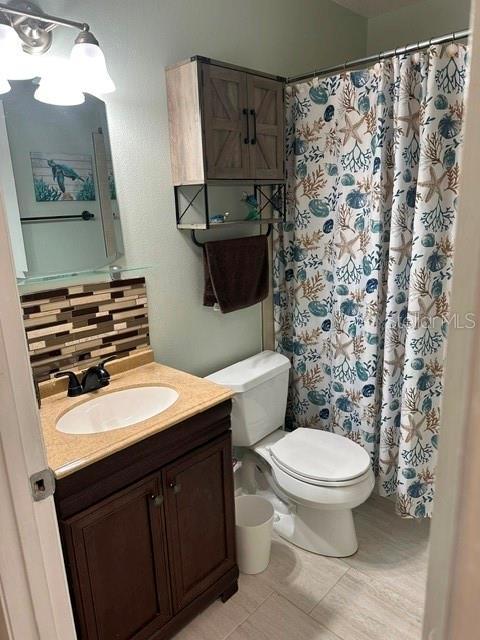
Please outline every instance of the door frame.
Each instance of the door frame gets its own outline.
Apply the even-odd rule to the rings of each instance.
[[[472,0],[469,81],[458,216],[457,221],[451,306],[456,322],[450,324],[446,361],[439,457],[437,469],[435,507],[432,521],[423,640],[446,640],[478,637],[478,604],[480,596],[480,546],[478,542],[478,530],[480,526],[480,433],[478,427],[480,416],[479,400],[475,396],[480,384],[480,218],[478,214],[478,150],[480,146],[480,124],[476,118],[477,105],[480,101],[480,0]],[[475,313],[476,326],[472,329],[465,328],[469,313]]]
[[[33,502],[27,477],[45,467],[46,462],[25,340],[13,263],[3,204],[0,196],[0,499],[2,544],[0,548],[0,627],[4,625],[11,640],[75,640],[76,636],[52,497],[40,502]],[[423,640],[447,640],[460,637],[474,637],[478,627],[477,614],[480,585],[478,570],[480,563],[478,489],[480,485],[480,434],[478,428],[480,417],[478,400],[470,398],[480,383],[480,323],[475,330],[452,330],[448,344],[442,423],[442,432],[437,479],[437,500],[432,525],[431,546]],[[478,190],[477,151],[480,146],[480,123],[467,114],[456,244],[456,256],[451,308],[460,315],[472,311],[472,300],[477,300],[476,317],[480,318],[480,219],[478,215]],[[472,25],[470,82],[467,107],[480,103],[480,0],[472,0]],[[473,383],[464,385],[469,373]]]
[[[0,472],[0,517],[2,542],[0,550],[0,615],[4,620],[10,640],[24,638],[31,640],[76,640],[76,635],[58,530],[53,496],[38,502],[33,501],[28,478],[34,473],[45,469],[47,465],[26,343],[3,197],[0,191]]]

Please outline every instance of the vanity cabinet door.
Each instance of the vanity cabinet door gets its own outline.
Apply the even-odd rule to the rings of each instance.
[[[233,478],[230,431],[211,443],[165,468],[163,476],[173,595],[175,612],[180,610],[224,575],[226,571],[235,566]]]
[[[251,123],[250,149],[250,164],[254,178],[258,180],[282,180],[285,174],[284,163],[285,126],[284,111],[284,88],[282,82],[259,76],[248,74],[248,89],[249,115]]]
[[[247,88],[246,74],[236,70],[206,64],[202,65],[203,95],[203,117],[208,179],[237,179],[253,177],[251,173],[247,130],[249,125],[248,119]]]
[[[170,586],[166,550],[165,520],[161,484],[161,479],[158,475],[142,481],[106,499],[66,521],[63,525],[79,627],[79,639],[84,640],[146,640],[167,621],[171,618]]]

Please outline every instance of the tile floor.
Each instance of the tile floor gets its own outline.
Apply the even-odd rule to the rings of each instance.
[[[395,515],[393,502],[382,498],[374,497],[355,511],[359,550],[354,556],[340,560],[317,556],[297,548],[278,538],[273,540],[271,563],[266,571],[255,576],[240,575],[239,592],[226,603],[215,602],[176,636],[176,640],[290,640],[420,640],[426,574],[429,521],[402,520]]]

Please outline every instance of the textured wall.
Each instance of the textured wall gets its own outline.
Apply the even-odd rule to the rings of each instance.
[[[171,184],[164,67],[196,53],[279,74],[293,74],[364,54],[367,21],[327,0],[149,0],[134,3],[129,0],[85,0],[81,1],[41,0],[43,10],[87,21],[104,48],[118,90],[107,101],[113,157],[128,260],[130,264],[157,265],[147,275],[152,345],[160,362],[203,375],[261,349],[261,316],[260,305],[224,316],[202,306],[202,275],[201,252],[193,246],[187,233],[175,229],[173,192]],[[68,30],[57,30],[55,52],[65,53],[71,45],[73,33]]]
[[[368,30],[367,49],[369,54],[415,42],[428,39],[433,36],[437,36],[467,28],[469,24],[470,0],[425,0],[418,4],[404,7],[400,9],[368,20]]]

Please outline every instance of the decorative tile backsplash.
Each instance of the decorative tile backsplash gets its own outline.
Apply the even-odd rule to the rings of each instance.
[[[36,381],[49,379],[52,373],[71,368],[84,368],[110,355],[124,356],[149,347],[149,335],[146,287],[144,277],[103,283],[79,285],[28,294],[21,296],[25,327],[32,370]]]

